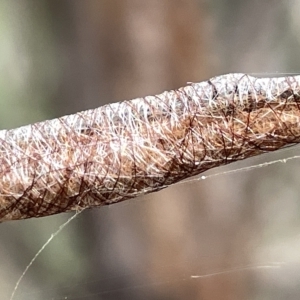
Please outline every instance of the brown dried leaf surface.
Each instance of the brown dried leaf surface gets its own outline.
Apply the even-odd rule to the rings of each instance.
[[[61,118],[25,126],[17,129],[0,131],[1,170],[0,195],[0,221],[45,216],[62,212],[118,202],[143,194],[159,190],[188,177],[198,174],[212,168],[263,153],[276,150],[287,145],[300,142],[300,116],[299,103],[300,77],[266,78],[257,78],[242,74],[229,74],[213,78],[206,82],[194,83],[180,89],[152,96],[112,104]]]

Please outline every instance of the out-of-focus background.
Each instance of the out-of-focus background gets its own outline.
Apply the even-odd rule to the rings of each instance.
[[[182,86],[189,81],[200,81],[216,75],[232,72],[260,73],[259,76],[300,71],[299,47],[300,43],[300,1],[264,0],[213,0],[81,0],[0,0],[0,128],[10,128],[67,114],[121,100],[157,93]],[[264,299],[300,299],[300,209],[299,160],[295,159],[267,167],[220,175],[206,180],[176,185],[161,192],[111,206],[83,212],[55,238],[30,268],[21,282],[14,299],[30,300],[89,299],[201,299],[205,300]],[[32,258],[51,235],[72,214],[66,214],[38,219],[0,223],[0,299],[8,299],[18,279]],[[299,146],[292,149],[268,155],[212,171],[217,173],[300,154]]]

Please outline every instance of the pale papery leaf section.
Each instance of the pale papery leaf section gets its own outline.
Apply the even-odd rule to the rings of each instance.
[[[258,78],[238,73],[219,76],[200,83],[191,83],[184,87],[157,95],[106,105],[102,107],[51,120],[0,132],[0,221],[40,217],[59,213],[115,203],[164,188],[179,181],[216,167],[271,151],[300,142],[300,76],[294,76],[274,78]]]

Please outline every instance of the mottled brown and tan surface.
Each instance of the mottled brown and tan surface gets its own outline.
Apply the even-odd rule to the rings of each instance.
[[[299,105],[300,77],[258,78],[239,73],[219,76],[200,83],[191,83],[186,87],[156,95],[112,104],[56,119],[26,126],[17,129],[0,131],[0,192],[0,221],[45,216],[67,211],[115,203],[147,193],[153,192],[209,169],[264,153],[273,151],[300,141],[300,116]]]

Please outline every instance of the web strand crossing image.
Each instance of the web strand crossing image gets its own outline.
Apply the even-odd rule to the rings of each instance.
[[[0,221],[13,220],[45,216],[120,202],[144,194],[157,191],[177,182],[216,167],[282,148],[300,142],[300,76],[265,78],[258,78],[244,74],[237,73],[218,76],[199,83],[190,83],[184,87],[157,95],[120,102],[52,120],[25,126],[16,129],[0,131],[1,166],[0,195]]]

